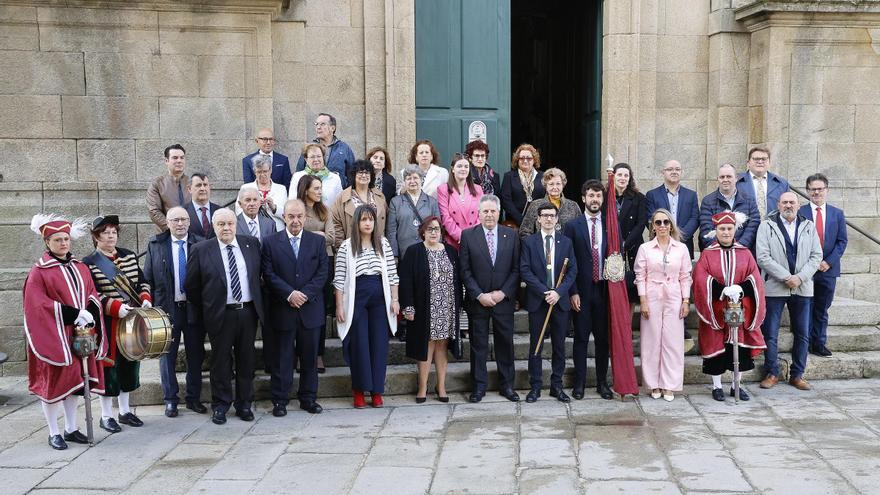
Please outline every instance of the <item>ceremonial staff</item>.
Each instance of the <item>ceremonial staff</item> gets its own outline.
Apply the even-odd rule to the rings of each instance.
[[[724,320],[730,330],[729,340],[732,345],[733,351],[733,383],[735,404],[739,403],[740,383],[739,343],[738,340],[739,327],[744,323],[744,313],[740,301],[744,291],[737,285],[732,285],[724,289],[722,293],[727,299],[727,306],[723,312]]]
[[[539,335],[534,353],[537,357],[540,348],[542,344],[545,332],[547,327],[554,307],[556,303],[549,306],[545,319],[543,326]],[[559,286],[562,281],[568,266],[569,262],[569,258],[565,258],[562,265],[558,278],[555,285],[553,289]]]
[[[94,446],[93,425],[93,421],[91,405],[90,384],[90,378],[88,366],[88,356],[97,350],[97,346],[94,322],[83,326],[75,326],[72,347],[75,354],[81,358],[83,369],[83,393],[85,404],[87,436],[89,446]]]

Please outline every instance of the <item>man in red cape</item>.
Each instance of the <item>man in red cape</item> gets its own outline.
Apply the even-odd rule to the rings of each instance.
[[[716,241],[702,251],[694,270],[693,283],[696,309],[699,316],[699,339],[700,351],[703,358],[703,372],[713,377],[713,398],[718,401],[725,401],[720,376],[727,370],[733,371],[733,349],[730,329],[724,320],[723,311],[727,305],[727,298],[723,296],[732,290],[742,294],[741,302],[744,315],[743,325],[738,328],[739,365],[740,373],[754,368],[753,357],[766,348],[760,326],[764,319],[766,309],[764,303],[764,285],[756,262],[748,249],[734,240],[735,233],[741,223],[734,212],[720,212],[712,217]],[[746,401],[750,398],[746,390],[740,387],[740,400]],[[735,393],[731,387],[731,396]]]
[[[51,215],[39,214],[32,219],[31,228],[42,237],[47,249],[28,274],[23,291],[24,327],[27,343],[29,391],[42,399],[42,408],[49,427],[49,445],[58,450],[67,449],[67,441],[86,444],[89,440],[78,430],[76,416],[77,400],[74,394],[81,391],[84,385],[82,359],[74,353],[71,345],[75,327],[95,323],[99,347],[96,355],[92,354],[87,357],[91,391],[100,394],[104,393],[104,379],[103,368],[95,362],[107,354],[107,342],[101,323],[103,316],[99,299],[88,268],[69,254],[72,236],[84,233],[81,225],[72,226],[71,222]],[[60,434],[57,420],[63,404],[65,431],[63,438]]]

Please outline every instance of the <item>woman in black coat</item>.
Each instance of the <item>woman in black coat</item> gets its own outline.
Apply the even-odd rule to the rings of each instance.
[[[521,144],[512,155],[512,170],[504,175],[500,197],[506,220],[514,222],[517,226],[521,225],[525,210],[532,200],[543,198],[546,194],[542,182],[542,173],[539,169],[541,164],[539,151],[530,144]]]
[[[437,377],[436,395],[440,402],[449,402],[446,390],[447,351],[451,340],[457,340],[460,346],[459,319],[462,297],[462,285],[459,275],[458,256],[454,248],[443,243],[443,235],[440,217],[430,216],[420,226],[419,232],[424,242],[414,244],[407,249],[401,260],[399,271],[400,281],[400,302],[407,325],[406,355],[418,361],[418,391],[415,399],[416,403],[425,403],[427,394],[427,384],[432,360],[434,361]],[[460,350],[455,357],[460,357]]]
[[[615,197],[618,214],[618,220],[622,244],[621,248],[626,258],[627,264],[626,283],[631,302],[638,301],[638,293],[635,285],[634,266],[637,253],[644,240],[643,236],[647,225],[647,204],[645,195],[637,190],[631,167],[626,163],[619,163],[614,166],[614,175]]]
[[[392,165],[388,152],[382,146],[376,146],[368,151],[366,157],[373,164],[375,173],[375,188],[385,196],[386,206],[390,205],[390,201],[397,193],[397,185],[396,180],[391,173]]]

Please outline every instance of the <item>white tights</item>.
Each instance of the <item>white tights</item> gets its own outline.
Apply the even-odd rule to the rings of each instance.
[[[130,412],[130,393],[128,392],[121,391],[117,399],[118,400],[119,414],[124,415]],[[112,405],[113,397],[101,396],[102,418],[106,420],[113,416],[112,409]]]
[[[62,401],[53,403],[41,402],[42,408],[48,427],[50,436],[59,435],[58,420],[59,413],[63,411],[66,433],[71,433],[77,430],[77,404],[78,398],[74,395],[70,395]]]
[[[713,384],[713,388],[717,389],[721,389],[722,387],[721,375],[712,375]],[[736,376],[737,380],[741,382],[742,376],[742,372],[738,372]]]

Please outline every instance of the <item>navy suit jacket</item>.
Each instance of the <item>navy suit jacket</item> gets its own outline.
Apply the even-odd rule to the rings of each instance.
[[[203,328],[209,335],[218,332],[222,327],[227,298],[227,273],[224,266],[218,239],[211,239],[199,243],[193,246],[189,253],[186,266],[187,272],[185,284],[187,299],[188,323],[195,328]],[[260,244],[254,237],[237,235],[236,239],[245,261],[248,281],[241,280],[242,285],[247,283],[259,319],[265,321],[264,317],[261,284],[261,259]]]
[[[767,213],[777,209],[779,199],[782,193],[789,191],[789,183],[782,177],[767,171]],[[736,183],[737,192],[744,192],[751,197],[755,198],[755,192],[752,178],[750,172],[746,171],[739,176]]]
[[[496,314],[513,313],[519,284],[519,274],[520,244],[516,232],[512,229],[499,224],[496,228],[496,263],[492,265],[482,225],[477,225],[462,232],[459,254],[462,282],[466,289],[465,303],[471,316],[476,315],[485,316],[489,314],[490,308],[483,307],[477,299],[480,294],[500,290],[507,296],[492,309]]]
[[[585,301],[594,297],[593,292],[595,285],[592,281],[592,244],[589,229],[585,215],[581,215],[568,223],[563,228],[563,234],[572,241],[574,257],[577,261],[579,269],[571,293],[579,295],[582,300],[582,310],[586,306]],[[605,235],[605,216],[603,212],[600,216],[603,234],[599,249],[600,256],[604,259],[607,255],[607,235]]]
[[[189,233],[198,235],[206,239],[210,239],[216,236],[213,229],[212,222],[213,213],[217,211],[220,207],[220,206],[210,201],[207,213],[208,221],[208,228],[207,233],[203,230],[199,211],[198,213],[191,201],[184,206],[189,215],[190,219]]]
[[[146,281],[150,286],[152,290],[153,305],[161,308],[172,318],[175,313],[174,308],[175,286],[174,272],[176,268],[171,248],[177,249],[176,245],[172,246],[170,231],[166,230],[150,239],[147,248],[143,272]],[[200,235],[190,232],[187,238],[187,252],[191,252],[194,245],[204,240]]]
[[[817,270],[813,278],[825,277],[830,278],[835,278],[840,276],[840,260],[846,248],[848,241],[845,218],[843,211],[826,203],[825,212],[825,218],[823,218],[824,233],[823,258],[830,266],[829,270],[822,272]],[[799,210],[799,214],[815,223],[814,212],[811,202],[802,206]]]
[[[276,151],[274,149],[272,154],[273,160],[273,165],[271,173],[272,182],[284,185],[289,192],[292,175],[288,157]],[[242,158],[243,182],[246,183],[254,182],[256,178],[252,168],[252,158],[260,152],[256,151]]]
[[[678,207],[675,220],[680,233],[681,241],[687,245],[691,255],[693,252],[693,236],[700,226],[700,219],[699,202],[696,192],[683,186],[679,186],[679,192]],[[650,219],[653,214],[657,209],[662,208],[670,210],[670,207],[665,185],[660,185],[659,187],[649,190],[646,195],[647,205],[647,218]]]
[[[555,253],[553,263],[553,271],[554,283],[556,283],[565,258],[569,258],[569,264],[563,279],[556,288],[548,287],[546,278],[546,260],[544,252],[544,235],[540,230],[534,234],[528,236],[522,240],[520,267],[521,278],[527,284],[527,291],[525,307],[529,311],[538,311],[544,301],[544,293],[550,290],[555,290],[560,296],[557,306],[564,311],[570,311],[571,307],[570,299],[571,291],[578,273],[577,265],[571,240],[563,234],[557,233],[555,237]]]
[[[318,328],[325,322],[324,287],[329,275],[329,266],[324,237],[309,231],[303,230],[299,250],[299,256],[295,256],[286,230],[267,237],[262,244],[262,260],[263,276],[269,290],[269,305],[270,319],[279,330],[291,331],[295,328],[294,323],[298,313],[305,328]],[[294,290],[304,293],[309,300],[299,308],[291,307],[287,300]]]
[[[735,234],[735,240],[754,253],[757,229],[761,221],[756,201],[752,195],[738,190],[734,200],[733,211],[743,212],[749,218]],[[703,197],[700,209],[700,235],[699,242],[701,249],[715,240],[707,241],[704,237],[708,232],[714,230],[712,215],[725,211],[731,210],[718,189]]]

